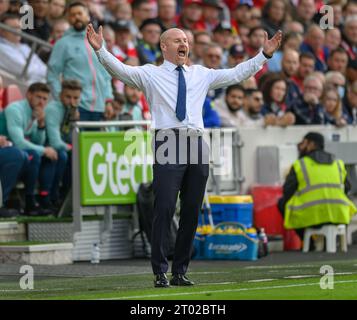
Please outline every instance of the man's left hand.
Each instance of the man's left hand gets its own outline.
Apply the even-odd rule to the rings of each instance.
[[[265,41],[263,47],[263,51],[266,55],[271,56],[273,56],[274,52],[279,48],[282,40],[282,31],[280,30],[270,39],[268,39],[268,35],[266,31],[265,34]]]

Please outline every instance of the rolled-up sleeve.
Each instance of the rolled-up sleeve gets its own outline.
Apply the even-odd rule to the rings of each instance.
[[[142,69],[142,67],[130,66],[125,64],[121,62],[102,46],[103,47],[96,52],[97,56],[99,60],[112,77],[116,78],[129,85],[137,88],[144,91],[144,85],[146,81],[145,77],[145,73]]]
[[[209,79],[210,83],[209,88],[210,90],[228,86],[245,80],[252,76],[259,71],[267,60],[262,51],[254,57],[248,60],[237,65],[236,67],[228,69],[222,69],[218,70],[210,69],[209,75]]]

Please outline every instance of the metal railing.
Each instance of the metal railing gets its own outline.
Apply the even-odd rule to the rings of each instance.
[[[21,73],[20,78],[24,78],[26,74],[29,67],[30,62],[35,52],[37,51],[38,47],[42,47],[51,50],[53,46],[47,42],[43,41],[43,40],[36,37],[28,34],[24,32],[20,31],[5,24],[0,22],[0,29],[10,32],[17,35],[21,36],[21,38],[26,40],[31,43],[31,49],[30,53],[26,59],[26,63]],[[5,71],[11,72],[11,69],[7,70]]]

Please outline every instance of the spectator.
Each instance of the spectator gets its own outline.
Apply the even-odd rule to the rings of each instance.
[[[294,16],[295,16],[293,20],[295,20],[299,22],[303,25],[304,29],[305,33],[306,32],[312,23],[316,10],[315,5],[315,1],[313,0],[299,0],[296,7],[296,10],[293,10]]]
[[[137,35],[138,38],[141,38],[141,36],[139,28],[145,20],[154,18],[155,12],[154,14],[154,9],[153,5],[150,0],[134,0],[131,2],[132,10],[132,18],[134,22],[135,26],[135,30],[132,30],[133,34]]]
[[[140,31],[142,35],[142,39],[138,40],[137,50],[140,64],[143,65],[148,63],[155,64],[160,57],[161,56],[161,52],[159,44],[160,42],[160,36],[162,32],[162,27],[157,19],[146,19],[140,27]]]
[[[285,99],[287,92],[287,84],[285,80],[281,75],[275,74],[270,77],[265,81],[262,89],[264,100],[264,104],[261,112],[264,116],[270,114],[275,115],[276,119],[276,125],[285,127],[291,125],[295,124],[295,116],[291,112],[287,110],[287,107],[285,103]]]
[[[40,83],[34,83],[28,88],[26,99],[15,102],[9,105],[4,111],[6,120],[7,135],[14,145],[22,150],[28,162],[29,169],[27,170],[27,174],[25,186],[25,213],[28,215],[47,215],[53,213],[53,209],[49,200],[49,196],[52,187],[53,179],[59,166],[64,162],[61,156],[51,147],[45,145],[46,135],[45,108],[48,101],[50,90],[46,84]],[[39,199],[41,207],[36,204],[34,196],[36,183],[39,177]]]
[[[72,148],[72,130],[74,121],[79,121],[79,116],[78,107],[81,99],[80,98],[82,88],[79,82],[75,80],[63,80],[59,101],[54,100],[49,103],[46,109],[46,129],[49,146],[55,149],[62,161],[58,163],[56,174],[54,177],[50,194],[50,200],[53,205],[59,207],[70,189],[72,178],[71,154]],[[62,184],[61,193],[59,190],[60,184]]]
[[[333,86],[338,92],[340,98],[343,99],[345,95],[345,91],[346,81],[345,77],[341,72],[335,71],[329,71],[325,76],[325,86]]]
[[[246,26],[250,29],[257,27],[261,25],[262,13],[260,8],[254,6],[254,7],[251,8],[249,12],[249,17],[250,17],[246,23]]]
[[[347,86],[347,93],[344,98],[343,101],[343,111],[347,119],[348,124],[351,124],[355,126],[357,125],[357,81],[355,81]]]
[[[301,125],[324,124],[325,121],[324,116],[323,108],[320,102],[323,90],[323,85],[320,79],[315,75],[310,75],[304,79],[304,90],[302,98],[291,102],[290,111],[293,112],[296,118],[296,124]]]
[[[188,29],[194,32],[200,30],[205,30],[205,26],[202,22],[201,20],[202,16],[202,0],[184,0],[181,14],[178,16],[176,24],[178,28],[184,29]]]
[[[74,2],[69,5],[68,12],[68,18],[69,22],[72,27],[66,33],[54,46],[48,65],[48,82],[51,87],[53,96],[58,100],[61,89],[61,79],[74,79],[79,80],[83,88],[83,92],[81,96],[81,101],[79,109],[81,121],[101,121],[105,108],[111,108],[112,93],[111,78],[110,76],[98,60],[94,51],[88,44],[86,36],[86,27],[89,22],[89,12],[87,7],[81,2]]]
[[[7,12],[9,14],[13,14],[18,15],[23,4],[23,0],[11,0],[9,6],[9,8]]]
[[[194,33],[194,40],[193,55],[192,59],[193,63],[198,64],[203,64],[203,55],[206,48],[212,41],[209,33],[205,31],[198,31]]]
[[[285,33],[293,32],[302,35],[306,32],[304,32],[304,27],[300,22],[293,20],[289,21],[287,21],[284,25],[284,29],[283,29]]]
[[[0,16],[8,12],[8,11],[10,7],[10,0],[0,0]]]
[[[315,62],[315,57],[310,53],[307,52],[305,53],[300,54],[299,61],[299,66],[296,75],[292,76],[292,79],[298,87],[301,93],[302,91],[303,93],[303,82],[306,77],[314,72]]]
[[[123,107],[125,103],[125,99],[124,95],[116,92],[114,94],[113,104],[114,120],[118,120],[119,119],[119,115],[123,109]]]
[[[221,63],[222,67],[227,67],[228,65],[228,60],[229,50],[232,45],[233,45],[234,41],[234,39],[231,26],[229,22],[221,22],[213,31],[213,41],[220,45],[223,50],[222,62]]]
[[[287,3],[283,0],[268,0],[264,6],[262,12],[262,19],[261,24],[268,34],[269,38],[273,36],[278,30],[282,30],[286,19],[288,10]]]
[[[140,107],[140,100],[143,92],[138,89],[131,86],[125,84],[124,88],[125,102],[119,115],[119,118],[126,117],[127,120],[139,121],[143,120],[142,111]]]
[[[345,74],[346,72],[348,61],[348,55],[346,51],[342,48],[339,47],[331,52],[327,62],[329,72],[330,71],[337,71],[342,73]]]
[[[239,37],[241,41],[242,45],[243,43],[244,48],[248,48],[249,46],[249,38],[250,28],[246,26],[242,25],[241,25],[239,29]]]
[[[241,34],[241,27],[243,26],[247,26],[249,22],[250,18],[250,11],[254,6],[253,1],[251,0],[237,0],[238,4],[236,6],[235,10],[233,11],[232,18],[231,22],[237,34]]]
[[[309,52],[313,54],[315,58],[315,70],[318,71],[324,72],[327,70],[326,61],[328,55],[328,51],[324,44],[325,35],[322,29],[318,25],[312,24],[308,29],[306,34],[305,39],[300,48],[301,52]],[[302,0],[305,1],[307,0]]]
[[[70,26],[67,20],[61,18],[57,20],[55,20],[53,21],[52,28],[49,40],[49,42],[52,46],[53,45],[57,42],[56,41],[63,37],[64,33],[70,28]]]
[[[302,240],[304,236],[304,228],[311,227],[319,227],[325,224],[349,224],[351,218],[357,210],[355,206],[346,195],[349,189],[350,185],[347,179],[346,169],[342,160],[335,160],[334,156],[324,151],[324,138],[320,133],[314,132],[309,132],[298,145],[299,159],[295,161],[289,173],[283,186],[283,196],[278,203],[278,207],[284,218],[284,226],[288,229],[294,229]]]
[[[220,23],[221,14],[223,10],[224,6],[221,0],[203,0],[203,4],[202,21],[205,27],[205,31],[212,32]]]
[[[342,103],[341,99],[337,90],[334,86],[330,86],[326,85],[322,97],[322,104],[324,109],[325,117],[325,124],[330,124],[334,125],[338,127],[344,127],[347,123],[346,119],[343,117],[342,108]]]
[[[272,58],[268,60],[267,64],[268,68],[269,71],[274,72],[280,72],[281,70],[281,62],[283,54],[284,49],[292,49],[296,51],[299,51],[300,46],[303,40],[302,36],[298,33],[293,32],[289,32],[284,35],[280,49],[280,50],[277,51]]]
[[[47,20],[51,27],[53,27],[55,21],[64,18],[65,9],[66,5],[66,1],[64,0],[50,0],[49,3],[48,11],[47,16]]]
[[[334,28],[332,29],[327,29],[325,33],[325,46],[328,48],[329,54],[334,50],[335,50],[340,47],[340,46],[342,39],[341,32],[338,28]]]
[[[346,18],[343,29],[341,47],[345,49],[348,54],[350,59],[353,60],[357,59],[356,58],[357,46],[357,13],[356,15],[348,16]]]
[[[117,7],[120,2],[120,0],[107,0],[105,3],[105,7],[103,13],[103,21],[101,21],[105,24],[112,23],[116,21]]]
[[[342,27],[343,21],[342,9],[341,2],[338,0],[331,0],[333,1],[329,1],[328,5],[332,7],[333,11],[333,20],[334,28],[332,29],[328,29],[325,31],[338,30]]]
[[[240,84],[236,84],[228,87],[227,88],[224,96],[214,101],[215,107],[218,113],[222,127],[239,127],[239,120],[238,111],[243,108],[244,94],[244,88]]]
[[[187,29],[183,29],[183,31],[185,34],[186,35],[189,47],[189,53],[188,58],[186,62],[186,65],[191,66],[193,64],[192,59],[192,55],[194,44],[194,37],[193,32]]]
[[[247,79],[241,82],[241,84],[245,90],[253,89],[257,89],[258,88],[257,83],[257,82],[254,76],[252,76]]]
[[[175,0],[158,0],[158,19],[162,26],[164,30],[164,31],[170,28],[175,27],[176,27],[176,7],[177,5]]]
[[[275,115],[268,115],[264,117],[261,112],[263,104],[263,97],[262,92],[257,89],[249,89],[245,90],[245,94],[244,98],[243,107],[237,114],[239,119],[238,122],[238,127],[250,127],[255,128],[270,125],[275,125]]]
[[[215,69],[220,69],[221,67],[223,52],[222,48],[216,43],[213,42],[207,46],[205,52],[204,50],[203,62],[204,66],[208,68]],[[210,90],[208,93],[208,97],[212,100],[217,99],[223,92],[223,88],[218,88],[220,89]]]
[[[349,83],[352,83],[357,80],[357,59],[353,60],[349,60],[346,71],[346,78]]]
[[[47,42],[50,36],[51,27],[47,19],[49,11],[49,0],[28,0],[29,5],[31,5],[33,9],[34,17],[34,28],[28,28],[23,31],[40,39]]]
[[[30,61],[26,74],[22,75],[27,62],[27,60],[31,52],[31,48],[26,44],[21,44],[21,36],[20,36],[8,31],[0,30],[0,68],[4,69],[20,79],[24,75],[24,79],[28,85],[34,82],[42,82],[46,80],[47,67],[41,60],[35,52]],[[18,31],[21,31],[21,27],[20,18],[15,15],[5,15],[0,18],[0,22],[1,22]]]
[[[243,45],[239,44],[235,44],[231,46],[229,50],[228,63],[228,68],[232,68],[239,64],[240,63],[246,60],[247,58]],[[278,52],[275,52],[274,55],[275,57],[275,54]]]
[[[0,179],[2,194],[2,203],[0,203],[0,218],[4,218],[15,217],[19,215],[19,211],[15,209],[10,208],[8,203],[8,199],[11,191],[15,186],[18,178],[21,172],[25,162],[25,158],[23,154],[19,148],[13,147],[10,141],[8,141],[6,137],[0,134]],[[2,121],[3,116],[0,112],[0,121]],[[0,124],[0,126],[0,130],[2,133],[2,129]]]
[[[285,49],[283,53],[282,62],[282,71],[281,73],[286,81],[288,86],[287,88],[287,92],[285,100],[286,105],[290,108],[291,103],[299,98],[301,94],[299,87],[296,84],[293,77],[296,76],[299,66],[299,54],[297,51],[290,49]]]
[[[346,2],[342,9],[342,12],[344,20],[345,20],[350,16],[357,15],[357,5],[356,1],[352,0],[350,0]]]

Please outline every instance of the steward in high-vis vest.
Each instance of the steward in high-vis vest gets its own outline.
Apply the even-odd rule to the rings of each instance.
[[[351,218],[357,211],[356,207],[346,194],[350,188],[349,183],[347,179],[345,166],[342,160],[335,160],[334,156],[324,151],[324,138],[320,133],[309,132],[298,145],[299,153],[299,158],[293,165],[288,175],[283,187],[283,196],[279,201],[278,205],[279,209],[284,215],[284,227],[287,229],[296,229],[298,234],[302,239],[304,228],[315,226],[320,226],[326,224],[349,224]]]

